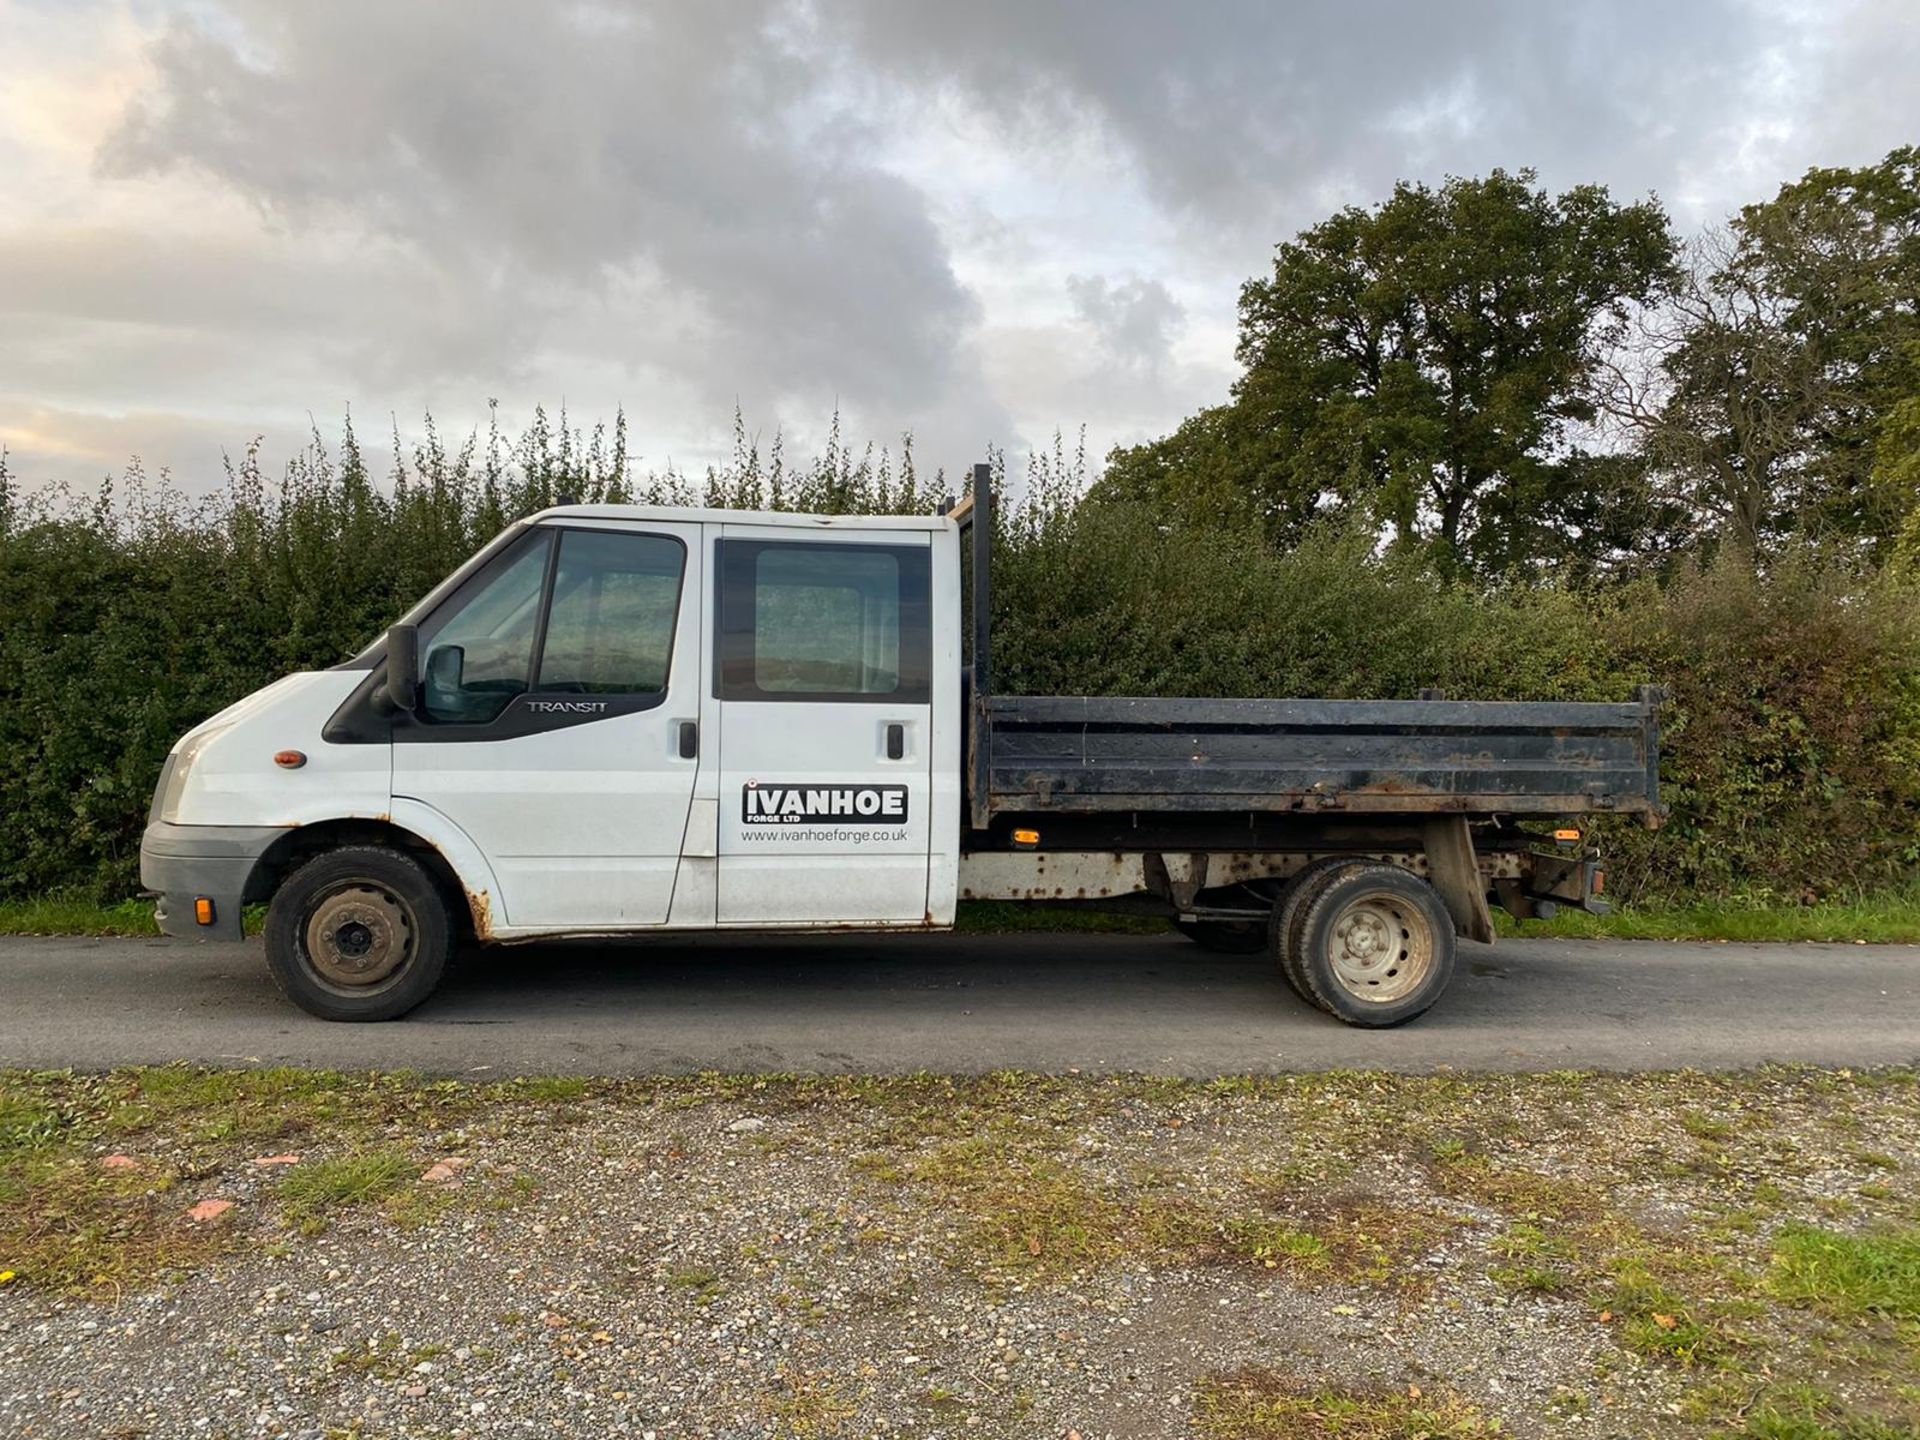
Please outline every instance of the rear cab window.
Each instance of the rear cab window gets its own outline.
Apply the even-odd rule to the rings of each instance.
[[[716,692],[724,700],[927,703],[930,689],[930,556],[926,547],[726,538],[718,544],[717,588],[718,602]]]

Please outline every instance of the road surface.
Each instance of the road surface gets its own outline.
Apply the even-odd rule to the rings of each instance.
[[[1194,1076],[1354,1067],[1411,1071],[1745,1067],[1771,1061],[1850,1066],[1920,1060],[1920,947],[1505,941],[1493,948],[1463,944],[1454,986],[1430,1014],[1399,1031],[1354,1031],[1299,1003],[1262,957],[1214,956],[1175,936],[1027,934],[913,937],[701,940],[504,948],[464,956],[434,999],[401,1023],[352,1026],[314,1021],[279,999],[258,948],[150,939],[0,938],[0,1066],[96,1068],[168,1061],[414,1069],[446,1075],[613,1074],[723,1070],[835,1072],[1123,1070]]]

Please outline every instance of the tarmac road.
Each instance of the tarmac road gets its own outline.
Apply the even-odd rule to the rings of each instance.
[[[157,939],[0,938],[0,1066],[96,1069],[134,1063],[280,1064],[491,1076],[531,1073],[617,1074],[719,1070],[837,1072],[1122,1070],[1194,1076],[1354,1067],[1405,1071],[1470,1070],[1741,1068],[1772,1061],[1865,1066],[1920,1060],[1920,947],[1505,941],[1492,948],[1462,943],[1454,986],[1428,1016],[1396,1031],[1354,1031],[1299,1003],[1263,957],[1214,956],[1175,936],[1017,934],[864,938],[744,939],[500,948],[464,956],[435,997],[403,1022],[355,1026],[317,1022],[283,1002],[269,980],[257,940],[237,947]]]

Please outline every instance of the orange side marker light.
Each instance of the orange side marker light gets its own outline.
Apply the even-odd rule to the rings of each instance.
[[[211,926],[215,919],[215,910],[214,903],[209,897],[196,897],[194,908],[196,923],[201,926]]]
[[[277,752],[274,757],[274,763],[282,768],[295,769],[302,767],[307,762],[307,757],[304,752],[294,749],[288,749]]]

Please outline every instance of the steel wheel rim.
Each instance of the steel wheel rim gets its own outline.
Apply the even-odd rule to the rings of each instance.
[[[1421,909],[1400,895],[1382,890],[1356,896],[1342,907],[1330,926],[1328,946],[1333,977],[1348,994],[1365,1003],[1395,1004],[1417,991],[1432,971],[1437,950],[1431,925]]]
[[[310,911],[304,928],[305,954],[317,978],[329,987],[351,994],[364,994],[391,981],[408,964],[416,949],[412,909],[388,888],[370,881],[348,881],[321,895]]]

